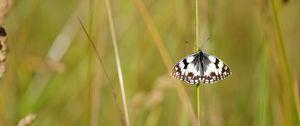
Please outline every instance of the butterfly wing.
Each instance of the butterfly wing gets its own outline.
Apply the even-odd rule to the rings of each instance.
[[[189,55],[178,62],[174,67],[172,71],[172,75],[176,78],[184,81],[190,84],[196,84],[200,83],[200,79],[201,75],[200,76],[201,70],[196,66],[200,64],[196,62],[194,62],[195,60],[199,55],[199,53],[195,53],[190,55]]]
[[[215,56],[202,52],[202,54],[200,52],[200,55],[202,55],[202,59],[201,61],[203,66],[203,74],[201,74],[200,81],[200,82],[204,83],[209,84],[215,83],[216,81],[225,79],[226,78],[232,73],[229,67],[221,60]]]

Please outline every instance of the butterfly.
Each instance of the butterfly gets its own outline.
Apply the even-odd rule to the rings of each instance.
[[[181,60],[173,67],[172,71],[172,75],[176,78],[184,81],[190,84],[197,84],[199,83],[212,84],[220,80],[222,80],[226,78],[230,75],[232,74],[231,70],[228,65],[227,65],[221,60],[215,56],[211,55],[200,50],[198,52],[191,54],[187,56]]]

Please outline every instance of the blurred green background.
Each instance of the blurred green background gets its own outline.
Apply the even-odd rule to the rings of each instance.
[[[105,0],[14,0],[3,25],[8,34],[8,42],[7,71],[0,81],[0,126],[12,126],[29,113],[34,113],[38,116],[32,125],[37,126],[115,126],[124,125],[124,117],[117,68],[106,7]],[[207,28],[207,36],[200,35],[201,46],[206,37],[210,37],[203,50],[219,57],[232,69],[233,74],[228,78],[213,85],[201,85],[201,125],[206,126],[300,126],[299,108],[300,40],[300,1],[294,0],[273,0],[274,4],[267,0],[231,0],[227,1],[207,0],[200,0],[200,30]],[[183,82],[175,81],[169,72],[171,66],[185,56],[195,51],[195,0],[115,0],[110,2],[119,51],[130,121],[132,126],[187,126],[192,125],[192,115],[186,110],[193,109],[193,115],[196,110],[196,86],[188,85]],[[103,67],[99,62],[95,52],[77,18],[82,20],[83,24],[94,43],[103,63]],[[180,91],[181,87],[189,97],[184,97]]]

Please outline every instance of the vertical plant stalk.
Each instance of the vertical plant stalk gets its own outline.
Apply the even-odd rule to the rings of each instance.
[[[258,125],[261,126],[265,126],[269,125],[267,121],[268,119],[268,104],[270,100],[269,99],[269,73],[269,56],[268,52],[269,52],[268,48],[265,46],[264,45],[263,59],[261,67],[262,71],[262,76],[260,84],[260,87],[258,91],[259,93],[258,101],[259,99],[258,106]]]
[[[117,43],[114,25],[113,22],[112,14],[109,0],[106,0],[106,4],[107,12],[109,20],[109,24],[111,32],[112,39],[114,51],[117,64],[118,76],[119,76],[120,86],[122,96],[122,100],[123,104],[125,118],[126,124],[128,126],[130,126],[129,119],[128,111],[127,107],[125,91],[124,87],[124,83],[122,73],[120,60],[118,48]]]
[[[88,88],[87,109],[87,124],[88,126],[92,126],[92,116],[94,112],[92,109],[92,97],[93,91],[92,86],[93,88],[94,83],[91,81],[93,77],[92,75],[94,74],[93,69],[93,62],[94,62],[92,54],[92,50],[90,49],[88,49],[88,55],[87,55],[89,63],[88,62],[87,73],[87,80],[86,80],[88,84],[87,86]],[[94,6],[93,8],[94,3],[93,0],[89,0],[89,16],[88,30],[87,34],[91,34],[92,32],[93,20]],[[89,46],[88,48],[90,48]]]
[[[196,92],[197,98],[196,96],[197,100],[196,99],[197,103],[196,106],[197,104],[197,122],[198,126],[200,126],[200,115],[201,117],[200,111],[200,107],[201,109],[200,104],[201,103],[200,100],[201,100],[200,97],[201,96],[200,93],[201,89],[200,88],[200,84],[197,84],[196,88]]]
[[[197,51],[199,48],[199,19],[198,14],[199,16],[198,11],[199,9],[198,4],[199,4],[198,0],[195,0],[195,32],[196,30],[195,38],[196,36],[195,45],[195,50]]]
[[[196,36],[195,45],[195,50],[196,52],[199,48],[199,20],[198,7],[199,9],[198,4],[199,4],[198,0],[195,0],[195,32],[196,30],[195,38]],[[200,107],[201,109],[200,104],[201,103],[200,100],[201,100],[200,97],[200,84],[197,84],[196,89],[196,101],[197,117],[197,125],[200,126],[200,115],[201,117],[200,111]]]
[[[289,67],[286,55],[285,49],[283,36],[282,31],[280,25],[279,19],[278,12],[277,13],[278,8],[276,5],[275,0],[271,0],[271,4],[272,12],[274,17],[274,21],[276,29],[277,36],[279,40],[276,44],[277,44],[278,51],[280,55],[279,56],[280,59],[283,64],[283,71],[286,72],[287,79],[288,83],[289,94],[288,94],[291,99],[289,99],[292,103],[292,110],[291,108],[292,113],[290,114],[295,114],[297,118],[297,124],[299,124],[300,122],[300,117],[298,112],[292,112],[297,109],[296,108],[297,104],[295,100],[294,90],[293,79],[290,68]]]

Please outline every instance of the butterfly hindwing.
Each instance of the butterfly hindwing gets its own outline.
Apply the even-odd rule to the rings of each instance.
[[[172,75],[178,79],[188,82],[190,84],[206,83],[207,84],[215,83],[216,81],[221,80],[227,77],[231,74],[231,71],[229,67],[221,60],[215,56],[199,51],[199,52],[189,55],[188,56],[184,58],[175,65],[172,72]]]

